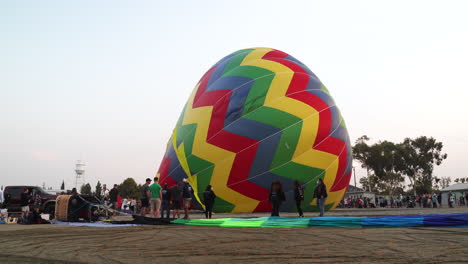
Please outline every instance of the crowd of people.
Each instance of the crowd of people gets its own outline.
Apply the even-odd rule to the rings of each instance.
[[[50,223],[46,220],[42,219],[40,210],[41,202],[41,196],[37,193],[30,193],[29,188],[24,188],[20,196],[21,216],[18,223],[25,224],[46,224]]]
[[[269,200],[272,205],[272,211],[271,216],[279,216],[280,208],[281,204],[286,201],[286,197],[281,183],[278,179],[272,183],[270,190],[269,196]],[[325,208],[325,202],[327,198],[327,194],[326,187],[322,179],[317,179],[317,185],[314,191],[313,198],[315,198],[317,202],[317,205],[319,208],[321,218],[324,214]],[[297,210],[299,217],[304,217],[301,205],[304,198],[304,190],[302,185],[296,180],[294,183],[294,197]]]
[[[143,216],[149,215],[153,218],[170,218],[170,213],[172,209],[172,218],[180,218],[182,209],[184,214],[183,219],[189,219],[190,215],[190,209],[194,206],[192,202],[193,190],[186,178],[181,182],[176,181],[171,187],[166,183],[162,187],[157,176],[152,181],[149,177],[141,187],[139,200],[128,198],[121,199],[119,193],[118,186],[116,183],[110,191],[105,193],[105,200],[113,210],[113,215],[117,215],[118,211],[131,214],[139,214]],[[279,216],[281,205],[287,200],[281,182],[277,180],[271,184],[269,195],[269,201],[272,206],[271,216]],[[204,211],[206,219],[211,219],[216,199],[216,195],[211,185],[208,185],[202,195],[202,202],[204,206]],[[326,187],[322,179],[318,179],[314,193],[320,213],[320,217],[324,215],[325,207],[325,202],[327,198],[327,194]],[[304,217],[301,204],[304,199],[304,190],[299,181],[295,181],[294,186],[294,198],[298,213],[300,217]]]
[[[143,216],[149,215],[154,218],[170,218],[170,212],[172,209],[172,218],[180,218],[182,209],[184,213],[184,219],[190,218],[190,209],[193,207],[192,200],[193,191],[186,178],[181,182],[176,181],[171,187],[166,182],[163,187],[160,185],[158,177],[154,177],[153,182],[149,177],[141,187],[139,200],[127,197],[121,200],[117,184],[108,192],[104,193],[104,200],[108,202],[109,206],[113,209],[113,215],[117,215],[118,211],[131,214],[139,214]],[[204,202],[206,210],[206,217],[211,219],[212,209],[216,196],[209,185],[205,193]]]
[[[393,195],[376,196],[373,198],[359,196],[349,197],[342,200],[338,207],[343,208],[417,208],[415,207],[424,208],[435,208],[442,207],[442,193],[431,193],[433,194],[425,193],[427,194],[412,196],[408,195],[404,196],[401,194],[393,196]],[[468,201],[468,193],[459,194],[448,192],[447,199],[447,203],[450,208],[457,206],[468,206],[467,199]]]

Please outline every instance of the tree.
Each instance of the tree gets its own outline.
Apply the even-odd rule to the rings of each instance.
[[[352,149],[353,158],[361,163],[362,168],[366,168],[367,170],[367,175],[369,178],[369,167],[368,169],[369,151],[370,147],[366,142],[370,139],[365,135],[362,136],[356,140],[355,144]]]
[[[404,177],[399,173],[392,172],[388,172],[381,178],[383,179],[380,183],[380,189],[385,193],[392,195],[396,193],[403,193],[404,189]]]
[[[95,189],[95,194],[97,198],[101,199],[102,195],[102,189],[100,181],[98,181]]]
[[[65,190],[65,184],[63,179],[60,190]]]
[[[352,152],[353,158],[361,163],[362,167],[367,169],[367,177],[360,180],[361,184],[365,184],[371,189],[378,192],[387,192],[392,193],[403,188],[404,176],[408,177],[414,196],[417,193],[428,193],[432,191],[433,185],[438,186],[437,178],[432,175],[434,167],[440,165],[443,160],[447,158],[447,154],[442,153],[443,144],[430,137],[423,136],[413,139],[407,138],[401,143],[397,144],[387,141],[379,142],[372,145],[366,144],[369,139],[367,136],[361,136],[356,142]]]
[[[377,184],[379,179],[374,175],[372,174],[361,178],[359,182],[363,187],[365,190],[372,191],[379,193],[379,192]]]
[[[361,178],[360,183],[364,186],[370,188],[368,189],[380,193],[386,193],[393,194],[398,191],[403,190],[404,186],[403,187],[404,178],[397,169],[397,164],[400,160],[397,147],[394,143],[387,141],[379,142],[370,146],[366,142],[369,138],[366,136],[361,136],[356,142],[356,144],[353,148],[353,157],[361,163],[363,168],[367,168],[367,177]]]
[[[466,178],[457,178],[453,181],[456,183],[463,183],[467,182],[468,178],[464,179]]]
[[[81,186],[80,191],[81,194],[88,195],[92,195],[91,185],[88,183],[86,184]]]
[[[402,158],[397,163],[397,169],[407,176],[413,188],[414,196],[418,193],[430,193],[432,189],[433,178],[432,173],[435,165],[439,166],[443,160],[447,158],[447,154],[441,152],[444,144],[431,137],[422,136],[415,139],[407,138],[402,143],[398,145],[399,154]]]
[[[132,178],[127,178],[120,184],[119,188],[119,192],[121,196],[122,197],[126,197],[135,198],[135,199],[139,197],[139,189],[134,179]]]
[[[446,188],[450,185],[451,181],[451,178],[447,177],[442,177],[440,181],[440,189],[442,189]]]

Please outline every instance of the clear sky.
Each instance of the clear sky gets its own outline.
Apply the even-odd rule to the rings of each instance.
[[[218,1],[194,1],[1,1],[0,7],[0,185],[21,184],[47,185],[58,189],[63,179],[69,189],[74,184],[74,163],[81,158],[86,164],[86,179],[94,187],[98,179],[106,184],[120,183],[124,178],[133,177],[140,182],[154,175],[164,154],[166,144],[182,108],[194,86],[205,71],[224,56],[239,49],[264,46],[279,49],[288,53],[305,63],[327,86],[346,120],[352,143],[364,133],[374,140],[401,141],[404,137],[431,136],[442,142],[449,158],[434,171],[437,176],[468,177],[468,164],[466,154],[468,147],[468,15],[468,1]],[[364,174],[359,170],[358,178]]]

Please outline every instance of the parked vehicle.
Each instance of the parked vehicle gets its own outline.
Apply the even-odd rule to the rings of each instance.
[[[47,213],[53,216],[55,212],[55,203],[57,195],[55,195],[48,193],[40,187],[34,186],[6,186],[4,190],[4,202],[2,207],[8,209],[8,212],[21,212],[21,194],[25,188],[29,188],[29,193],[31,197],[30,202],[30,206],[34,206],[35,204],[40,207],[40,211],[43,213]]]

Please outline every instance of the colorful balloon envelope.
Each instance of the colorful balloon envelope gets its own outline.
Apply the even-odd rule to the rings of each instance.
[[[352,159],[348,133],[343,119],[335,103],[327,89],[309,68],[293,57],[281,51],[269,48],[252,48],[237,51],[223,58],[205,73],[195,87],[182,112],[167,146],[166,152],[158,171],[161,183],[167,183],[171,186],[176,182],[187,178],[194,191],[194,195],[197,201],[203,204],[203,193],[208,185],[212,186],[217,197],[212,211],[221,213],[236,212],[270,212],[269,193],[272,182],[278,180],[282,183],[287,199],[281,206],[281,211],[295,211],[294,190],[295,179],[304,187],[304,199],[301,204],[304,211],[317,211],[316,201],[313,197],[318,178],[324,179],[328,194],[326,209],[333,209],[338,205],[347,189],[350,180]]]

